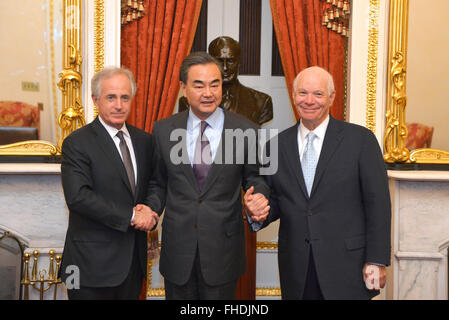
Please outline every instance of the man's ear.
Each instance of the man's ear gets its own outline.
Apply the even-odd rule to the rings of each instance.
[[[335,89],[330,95],[330,105],[332,105],[334,101],[336,94]]]
[[[180,80],[180,85],[183,95],[183,96],[187,98],[185,91],[186,91],[186,85],[181,81]]]
[[[93,93],[91,96],[93,102],[96,107],[97,105],[98,99],[97,98]]]

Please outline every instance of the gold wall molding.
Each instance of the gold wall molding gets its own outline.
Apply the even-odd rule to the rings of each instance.
[[[379,29],[378,24],[380,7],[379,4],[379,0],[370,0],[369,11],[369,20],[368,43],[368,54],[367,77],[367,96],[366,119],[366,127],[374,133],[376,128],[376,114],[377,92],[377,63],[378,59]]]
[[[256,296],[271,296],[269,297],[277,296],[281,296],[281,289],[277,287],[273,287],[275,288],[256,288]]]
[[[388,83],[386,119],[386,127],[384,137],[384,160],[391,163],[398,162],[409,162],[409,158],[410,154],[405,145],[407,134],[407,129],[405,123],[405,110],[407,102],[406,91],[407,46],[408,30],[408,14],[409,0],[390,0],[390,16],[388,72],[389,72]]]
[[[63,35],[63,69],[59,75],[61,79],[58,84],[58,88],[62,91],[62,110],[58,118],[58,124],[61,129],[61,137],[57,146],[59,152],[62,146],[63,140],[72,132],[85,125],[84,109],[81,102],[82,84],[82,76],[81,72],[82,58],[81,52],[82,42],[82,0],[64,0],[63,19],[63,24],[64,28]]]
[[[104,48],[104,21],[105,17],[104,0],[95,0],[94,15],[94,42],[95,46],[94,53],[94,72],[96,73],[100,71],[104,68],[104,55],[105,57]],[[96,107],[97,106],[93,106],[94,114],[94,119],[98,115],[98,111]]]
[[[50,29],[49,27],[50,39],[49,41],[50,45],[50,55],[51,63],[50,61],[51,87],[51,91],[53,99],[53,105],[54,123],[58,123],[57,119],[59,111],[58,108],[57,89],[56,80],[55,82],[56,77],[55,66],[56,62],[55,61],[55,41],[56,43],[54,32],[54,0],[50,0],[49,9],[49,23]],[[60,134],[59,130],[55,130],[56,137],[56,141],[60,141]]]
[[[415,150],[410,153],[410,162],[415,163],[427,163],[444,164],[448,164],[449,162],[449,152],[441,150],[428,148],[422,148],[424,149],[419,149]]]
[[[257,251],[270,250],[278,250],[278,243],[276,242],[260,242],[258,241],[256,245],[256,249]]]
[[[32,141],[19,142],[11,144],[5,145],[0,146],[0,155],[20,156],[24,155],[31,156],[47,156],[49,155],[54,156],[60,153],[56,146],[49,142],[37,140],[30,140]]]

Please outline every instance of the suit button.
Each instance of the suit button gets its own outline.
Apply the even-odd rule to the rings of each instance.
[[[310,240],[306,238],[305,241],[306,244],[309,244],[310,242]]]
[[[196,223],[194,226],[194,227],[196,230],[198,226],[197,225]]]
[[[312,211],[310,209],[308,212],[308,216],[312,216]]]
[[[203,199],[201,197],[198,201],[198,203],[202,203]]]

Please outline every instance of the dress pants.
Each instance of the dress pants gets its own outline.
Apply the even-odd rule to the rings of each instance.
[[[305,300],[324,300],[319,284],[314,261],[313,254],[312,246],[310,246],[309,262],[307,274],[306,278],[306,282],[302,299]]]
[[[131,264],[129,272],[123,283],[115,287],[90,287],[82,286],[78,289],[67,290],[68,294],[69,300],[138,300],[142,287],[142,283],[144,275],[140,266],[140,262],[137,247],[137,242],[136,240]]]
[[[201,271],[199,252],[197,247],[195,259],[191,274],[186,284],[182,285],[177,285],[165,279],[164,280],[166,300],[231,300],[235,299],[237,284],[238,279],[222,285],[214,286],[208,285],[205,281]]]

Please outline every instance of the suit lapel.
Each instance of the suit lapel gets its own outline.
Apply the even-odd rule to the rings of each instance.
[[[103,126],[100,122],[97,117],[92,123],[92,127],[95,133],[99,139],[99,148],[103,151],[105,155],[105,159],[110,160],[116,168],[124,183],[127,187],[130,193],[132,194],[132,192],[128,177],[123,162],[115,144],[111,137]]]
[[[314,181],[311,192],[312,196],[317,187],[324,172],[327,167],[329,162],[340,143],[342,139],[342,129],[338,122],[330,116],[329,122],[324,139],[320,155],[315,174]]]
[[[224,165],[225,160],[226,156],[224,153],[224,148],[225,144],[223,143],[226,139],[225,135],[226,129],[235,129],[233,124],[228,115],[228,111],[223,109],[224,115],[224,121],[223,128],[220,140],[214,160],[212,163],[202,190],[201,191],[201,195],[207,192],[214,183]],[[219,164],[216,163],[217,157],[221,157]],[[234,151],[235,153],[235,148]]]
[[[301,165],[299,152],[298,145],[297,135],[299,124],[298,120],[297,124],[286,137],[287,138],[283,141],[285,144],[282,148],[286,153],[289,164],[304,195],[308,198],[307,190],[304,179]]]
[[[132,143],[136,161],[137,173],[137,180],[135,188],[135,198],[137,198],[137,194],[138,196],[140,190],[141,180],[142,175],[138,173],[143,173],[143,165],[145,165],[144,161],[143,153],[142,153],[144,149],[136,146],[142,145],[139,141],[138,137],[133,127],[127,124],[127,128],[131,138]],[[143,141],[142,144],[143,146]]]
[[[198,193],[200,192],[198,184],[191,165],[187,150],[187,125],[188,115],[189,111],[188,110],[180,113],[179,117],[176,117],[172,123],[172,130],[179,129],[184,129],[184,135],[181,139],[183,144],[182,149],[183,150],[182,155],[183,159],[180,165],[183,171],[185,176],[189,182],[192,186]],[[175,144],[179,143],[179,141],[173,141],[175,142],[170,141],[169,149],[171,151]]]

